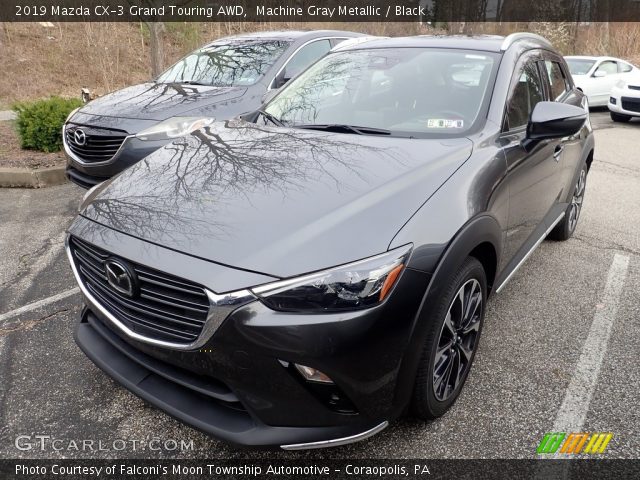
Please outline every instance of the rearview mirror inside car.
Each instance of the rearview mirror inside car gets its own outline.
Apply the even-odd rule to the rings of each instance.
[[[559,138],[573,135],[580,131],[587,118],[587,111],[580,107],[557,102],[552,102],[544,101],[538,103],[534,108],[529,122],[527,128],[527,140],[538,140],[554,138]]]

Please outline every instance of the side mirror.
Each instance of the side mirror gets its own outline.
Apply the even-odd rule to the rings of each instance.
[[[605,71],[601,70],[597,70],[593,75],[594,78],[601,78],[607,76],[607,74]]]
[[[278,88],[274,88],[274,89],[269,90],[263,94],[262,99],[261,97],[261,102],[263,105],[268,103],[279,93],[279,89]]]
[[[587,113],[583,108],[557,102],[550,102],[544,101],[536,104],[527,127],[527,140],[538,140],[567,137],[578,133],[584,124],[587,118]]]

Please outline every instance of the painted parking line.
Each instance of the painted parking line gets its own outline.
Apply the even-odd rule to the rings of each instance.
[[[77,287],[71,289],[49,297],[26,305],[17,309],[5,313],[0,315],[0,324],[5,321],[27,312],[32,311],[61,300],[67,298],[80,292],[79,288]]]
[[[616,254],[609,271],[602,299],[599,304],[578,362],[569,385],[563,402],[557,414],[553,428],[553,432],[581,432],[596,385],[600,369],[607,349],[608,343],[617,312],[627,273],[630,260],[628,256]]]

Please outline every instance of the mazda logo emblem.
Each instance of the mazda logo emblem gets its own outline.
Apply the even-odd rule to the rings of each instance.
[[[133,297],[137,295],[138,287],[137,278],[133,269],[124,261],[111,258],[106,260],[105,267],[108,283],[114,290],[128,297]]]
[[[76,129],[74,132],[74,140],[76,144],[80,146],[84,146],[86,143],[86,136],[85,132],[81,129]]]

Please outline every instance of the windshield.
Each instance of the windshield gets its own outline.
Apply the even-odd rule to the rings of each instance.
[[[248,41],[244,40],[236,43],[220,44],[211,45],[190,54],[182,59],[166,71],[156,80],[160,83],[187,83],[226,87],[251,85],[257,82],[273,64],[289,45],[289,42],[281,41]]]
[[[595,60],[579,59],[566,59],[567,65],[568,63],[569,70],[572,75],[586,75],[591,69],[595,63]]]
[[[401,136],[412,136],[423,134],[463,134],[470,129],[478,117],[489,90],[488,86],[498,58],[495,53],[425,48],[396,48],[347,51],[331,54],[318,62],[283,89],[264,110],[268,117],[285,125],[302,127],[347,125],[361,127],[358,133],[386,133]],[[380,129],[367,132],[363,129]]]

